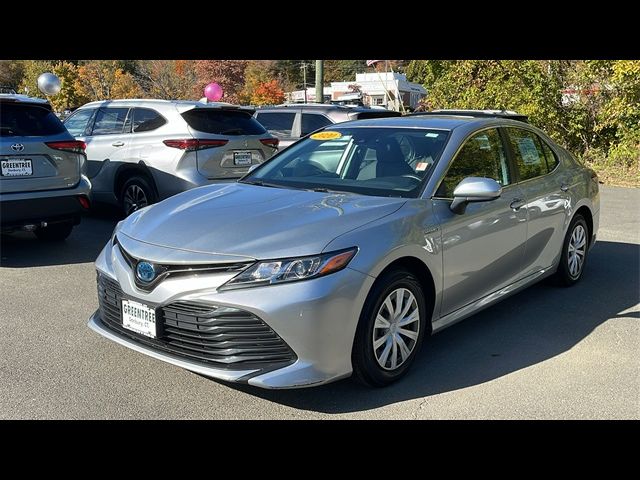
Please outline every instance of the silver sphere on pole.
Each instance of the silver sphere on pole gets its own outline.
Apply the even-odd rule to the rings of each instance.
[[[59,78],[55,74],[47,72],[40,75],[37,80],[38,87],[40,91],[44,94],[48,96],[55,95],[59,93],[61,89],[61,83]]]

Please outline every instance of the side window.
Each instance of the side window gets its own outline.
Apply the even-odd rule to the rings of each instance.
[[[453,192],[456,186],[466,177],[485,177],[494,179],[503,186],[510,185],[511,181],[506,154],[499,133],[495,128],[481,131],[468,139],[453,161],[444,179],[436,193],[436,197],[447,198],[453,198]]]
[[[541,139],[539,139],[542,146],[542,149],[544,153],[546,160],[548,172],[553,171],[559,163],[558,158],[545,141]]]
[[[117,134],[122,133],[129,109],[127,108],[100,108],[97,113],[96,118],[92,132],[92,135],[96,135]]]
[[[87,128],[88,123],[96,109],[83,109],[75,112],[71,115],[65,119],[64,124],[70,134],[76,137],[84,136]]]
[[[132,132],[144,132],[154,130],[167,123],[164,117],[154,110],[146,108],[135,108],[133,111],[133,125]]]
[[[265,112],[266,113],[258,113],[256,118],[269,132],[277,137],[282,138],[290,137],[292,134],[293,125],[295,118],[295,112],[273,112],[269,113]]]
[[[323,115],[307,113],[302,113],[301,136],[304,136],[314,131],[332,123],[328,118]]]
[[[537,135],[532,132],[523,129],[508,127],[506,131],[513,150],[520,179],[522,181],[546,174],[547,170],[546,159]]]

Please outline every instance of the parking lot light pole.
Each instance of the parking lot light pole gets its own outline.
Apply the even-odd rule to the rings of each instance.
[[[316,60],[315,82],[316,90],[316,103],[324,103],[323,86],[323,60]]]

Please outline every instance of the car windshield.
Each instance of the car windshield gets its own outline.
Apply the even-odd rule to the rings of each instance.
[[[380,127],[338,128],[334,127],[315,133],[283,151],[242,179],[241,182],[269,186],[309,189],[323,191],[343,191],[378,196],[393,196],[414,198],[419,195],[424,181],[430,173],[432,165],[437,161],[446,143],[449,131],[444,130],[413,128],[390,128]]]

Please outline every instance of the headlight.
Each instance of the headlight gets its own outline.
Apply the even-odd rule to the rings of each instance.
[[[225,290],[239,288],[254,287],[316,278],[336,272],[345,268],[358,251],[355,247],[350,249],[337,251],[315,256],[257,262],[221,286],[218,290]]]

